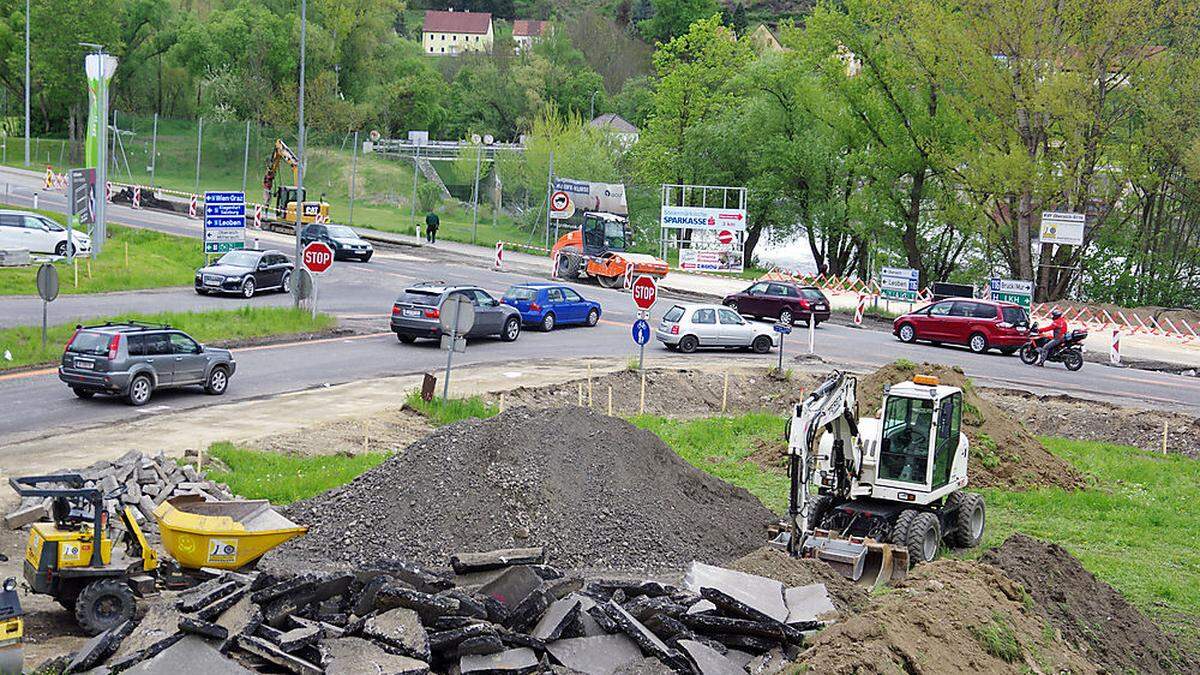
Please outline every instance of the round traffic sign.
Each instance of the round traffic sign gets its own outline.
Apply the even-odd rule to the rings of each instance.
[[[302,266],[313,274],[320,274],[326,271],[332,266],[334,255],[333,250],[323,242],[315,241],[306,245],[302,252]]]
[[[640,275],[633,281],[631,289],[633,300],[638,309],[644,310],[648,310],[655,304],[657,297],[657,284],[653,277],[646,275]]]
[[[36,284],[39,295],[45,302],[52,302],[57,298],[59,291],[59,280],[57,270],[52,264],[44,263],[38,268],[36,279]]]
[[[641,345],[647,344],[650,338],[650,327],[648,322],[644,319],[637,319],[632,325],[632,334],[633,340],[636,344]]]
[[[565,191],[554,192],[551,198],[551,208],[555,211],[567,211],[570,205],[570,198]]]
[[[733,243],[733,233],[728,230],[721,230],[716,237],[721,244],[726,245]]]
[[[445,299],[439,309],[439,322],[443,331],[448,334],[452,333],[462,337],[473,328],[475,317],[475,312],[473,303],[465,297],[459,294],[453,294]]]

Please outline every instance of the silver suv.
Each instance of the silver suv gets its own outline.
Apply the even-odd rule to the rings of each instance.
[[[154,389],[199,385],[209,394],[218,395],[225,393],[230,378],[236,370],[236,363],[228,350],[204,346],[184,333],[169,326],[130,321],[77,328],[67,345],[58,370],[60,380],[68,384],[78,397],[86,399],[100,393],[124,397],[130,405],[139,406],[147,404]]]

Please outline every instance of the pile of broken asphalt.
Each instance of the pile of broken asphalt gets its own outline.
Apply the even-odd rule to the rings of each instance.
[[[382,560],[351,573],[314,573],[283,576],[259,572],[245,575],[227,571],[173,598],[154,602],[136,626],[131,621],[94,638],[72,656],[42,667],[56,667],[64,672],[141,673],[243,673],[259,670],[301,673],[529,673],[556,670],[604,675],[618,671],[695,673],[710,675],[774,671],[795,657],[807,637],[838,613],[821,582],[791,588],[768,578],[694,562],[679,586],[641,579],[586,579],[545,564],[541,548],[458,555],[452,558],[453,574],[393,560]]]

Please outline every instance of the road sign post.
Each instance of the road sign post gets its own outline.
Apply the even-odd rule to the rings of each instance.
[[[637,309],[647,313],[652,308],[656,301],[657,297],[657,284],[653,277],[646,275],[641,275],[634,280],[631,286],[631,292],[634,303]]]
[[[443,386],[443,401],[448,400],[448,394],[453,355],[456,351],[465,352],[466,343],[465,336],[473,327],[475,318],[474,305],[463,296],[455,294],[450,296],[442,303],[439,313],[439,320],[442,330],[441,347],[447,351],[447,362]]]
[[[784,340],[786,335],[792,333],[792,326],[784,323],[777,323],[773,325],[773,331],[779,334],[779,350],[778,373],[782,374],[783,370],[784,352]]]
[[[38,293],[43,302],[42,323],[42,346],[45,350],[47,340],[48,304],[56,299],[59,291],[59,282],[57,270],[52,264],[44,263],[39,268],[37,273],[36,282]]]
[[[883,267],[881,273],[880,282],[881,296],[886,300],[896,300],[915,304],[918,298],[919,271],[915,269]]]
[[[325,273],[332,265],[334,258],[333,250],[327,245],[319,241],[312,241],[301,251],[301,267],[313,276],[312,313],[314,320],[317,312],[317,302],[318,292],[315,276]]]
[[[213,191],[204,193],[204,251],[206,255],[224,253],[231,250],[245,249],[245,192]]]
[[[643,371],[645,346],[648,342],[650,337],[650,327],[648,322],[645,317],[639,311],[639,317],[632,325],[632,337],[634,342],[639,345],[639,357],[638,368],[639,372]]]

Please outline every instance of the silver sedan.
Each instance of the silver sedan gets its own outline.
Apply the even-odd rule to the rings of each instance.
[[[655,337],[669,349],[689,353],[699,348],[746,348],[758,353],[768,353],[777,343],[778,337],[769,326],[748,322],[734,311],[724,306],[712,304],[694,305],[679,304],[671,307],[663,316],[655,332]]]

